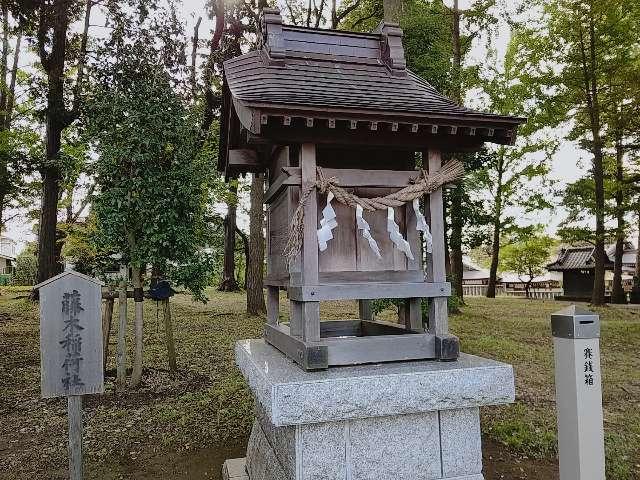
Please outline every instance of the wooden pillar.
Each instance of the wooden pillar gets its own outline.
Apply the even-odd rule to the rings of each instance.
[[[83,430],[82,413],[82,395],[73,395],[67,397],[68,401],[68,448],[69,478],[72,480],[82,480],[83,476],[82,447],[82,434]]]
[[[317,230],[318,221],[317,216],[317,197],[315,189],[306,201],[304,209],[304,222],[303,241],[301,261],[301,275],[302,285],[318,285],[318,253]],[[316,145],[311,143],[303,143],[300,149],[300,161],[302,181],[301,186],[301,194],[316,181]],[[307,341],[319,341],[320,335],[319,302],[304,302],[302,309],[303,339]]]
[[[278,324],[279,316],[279,287],[275,286],[267,286],[267,305],[266,303],[267,311],[267,323],[274,326]]]
[[[441,187],[429,195],[429,207],[430,227],[433,238],[433,244],[432,253],[427,255],[428,262],[426,268],[427,282],[446,282],[445,257],[443,193]],[[436,335],[446,335],[448,331],[448,313],[446,296],[430,300],[428,332]],[[427,153],[428,167],[430,174],[441,169],[441,152],[436,149],[429,149]]]
[[[369,321],[373,320],[372,304],[372,300],[359,300],[359,317],[361,320],[365,320]]]

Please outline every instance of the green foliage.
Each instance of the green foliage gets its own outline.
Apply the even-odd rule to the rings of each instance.
[[[204,288],[209,280],[212,262],[205,248],[207,232],[205,218],[208,195],[208,181],[213,168],[207,149],[199,150],[199,135],[196,119],[176,90],[176,77],[184,66],[180,53],[179,29],[172,19],[172,12],[168,10],[165,22],[155,16],[151,26],[146,25],[146,12],[135,27],[123,20],[118,21],[114,34],[104,46],[105,52],[119,55],[93,67],[98,82],[86,112],[87,134],[95,144],[98,157],[95,168],[99,190],[94,203],[97,227],[94,238],[98,255],[122,253],[128,263],[144,269],[148,265],[159,267],[175,284],[187,287],[198,299],[203,299]]]
[[[545,273],[545,267],[549,260],[551,253],[551,249],[555,243],[553,239],[547,236],[538,233],[524,236],[512,243],[508,244],[501,249],[500,262],[500,266],[501,270],[515,272],[522,280],[527,282],[527,290],[530,282],[536,277]]]
[[[16,259],[14,271],[12,275],[11,284],[18,286],[31,286],[36,283],[37,271],[37,258],[33,248],[26,248],[18,255]]]
[[[96,259],[97,251],[93,239],[96,234],[96,222],[95,215],[91,214],[88,218],[86,222],[70,224],[62,223],[59,226],[65,238],[61,253],[64,259],[71,261],[74,265],[74,270],[89,275],[94,275],[98,273],[98,267],[96,264]]]

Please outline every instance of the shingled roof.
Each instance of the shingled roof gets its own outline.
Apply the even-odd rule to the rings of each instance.
[[[594,247],[590,246],[583,247],[570,247],[561,249],[557,259],[552,263],[547,266],[547,270],[554,271],[577,270],[585,270],[594,269],[595,267]],[[606,257],[605,262],[605,268],[609,269],[613,268],[613,262],[605,252]]]
[[[223,107],[226,115],[234,110],[240,125],[252,135],[268,139],[275,129],[282,135],[282,127],[328,129],[336,133],[368,130],[374,135],[381,133],[412,134],[424,143],[445,137],[453,150],[464,147],[477,149],[486,141],[502,144],[514,143],[518,125],[525,119],[484,113],[460,106],[435,90],[430,84],[407,69],[402,42],[402,31],[396,24],[382,23],[374,33],[359,33],[284,25],[278,9],[263,9],[260,49],[224,62],[225,95],[229,97]],[[223,122],[221,132],[223,140],[231,127]]]

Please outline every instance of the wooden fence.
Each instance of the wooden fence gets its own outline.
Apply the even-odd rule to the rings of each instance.
[[[530,298],[539,299],[548,299],[552,300],[563,294],[563,290],[559,288],[554,289],[530,289]],[[486,296],[487,285],[463,285],[463,292],[465,296],[473,297],[474,296]],[[508,289],[503,285],[496,285],[496,296],[505,297],[514,297],[525,298],[526,294],[524,290],[512,290]]]

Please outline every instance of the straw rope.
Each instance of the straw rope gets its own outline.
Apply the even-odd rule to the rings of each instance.
[[[339,179],[335,177],[326,177],[322,169],[318,166],[316,181],[306,186],[301,194],[299,202],[293,216],[286,245],[283,254],[289,264],[299,253],[302,245],[304,225],[304,207],[309,197],[316,189],[323,194],[331,192],[338,202],[353,208],[357,205],[368,211],[385,210],[389,207],[399,207],[422,196],[433,192],[444,185],[454,182],[463,178],[464,170],[462,163],[456,160],[452,160],[443,165],[441,169],[431,175],[425,170],[421,170],[421,176],[412,183],[394,193],[382,197],[366,198],[361,198],[339,186]]]

